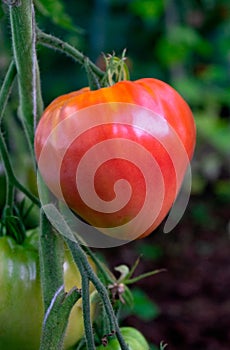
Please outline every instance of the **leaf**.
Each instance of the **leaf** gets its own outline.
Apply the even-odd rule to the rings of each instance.
[[[142,253],[143,256],[145,260],[156,260],[162,257],[163,253],[162,247],[159,246],[161,245],[155,245],[157,244],[151,245],[147,243],[142,242],[137,248],[138,249],[138,253]]]
[[[2,7],[2,3],[0,3],[0,19],[4,17],[4,12]]]
[[[129,272],[130,271],[128,266],[126,265],[120,265],[116,267],[115,266],[114,270],[119,272],[120,273],[120,277],[118,281],[119,282],[124,281],[127,276],[128,276]]]
[[[133,295],[134,302],[133,311],[134,314],[144,321],[149,321],[154,319],[158,316],[160,312],[158,306],[149,298],[145,292],[138,288],[135,288],[132,293]]]
[[[168,344],[167,344],[162,341],[160,344],[160,350],[162,350],[166,349],[166,348]]]
[[[154,0],[156,1],[148,0],[134,0],[134,1],[130,3],[130,8],[133,13],[139,16],[144,20],[157,19],[160,17],[163,12],[164,8],[164,2],[163,4],[162,0]]]
[[[205,115],[200,115],[196,120],[197,128],[200,134],[204,138],[214,147],[222,154],[227,156],[228,158],[229,156],[229,139],[230,127],[229,123],[224,120],[221,120],[217,118],[211,118],[209,114]]]
[[[64,5],[62,1],[63,0],[55,0],[57,1],[49,0],[35,0],[35,5],[38,11],[43,15],[50,18],[53,22],[54,23],[63,28],[69,30],[77,32],[81,34],[85,33],[83,29],[75,26],[71,18],[65,11]]]
[[[137,282],[145,278],[152,276],[161,272],[165,272],[167,270],[165,269],[155,269],[157,270],[150,271],[137,276],[138,277],[131,278],[126,281],[125,280],[125,284],[132,284]]]
[[[140,262],[140,257],[138,257],[135,262],[131,269],[129,274],[128,277],[131,277],[134,273],[136,269]]]
[[[126,286],[125,287],[125,291],[123,295],[123,300],[124,298],[125,303],[128,307],[132,308],[134,304],[134,300],[133,295],[130,289]]]

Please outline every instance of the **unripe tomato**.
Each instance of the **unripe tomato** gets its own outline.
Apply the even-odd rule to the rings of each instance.
[[[38,125],[35,136],[35,151],[39,169],[46,184],[53,193],[84,220],[101,231],[116,238],[130,240],[150,234],[162,221],[170,209],[180,188],[185,172],[193,153],[195,144],[195,126],[192,112],[181,96],[169,85],[157,79],[147,78],[134,81],[123,81],[102,89],[91,91],[87,88],[58,97],[46,109]]]
[[[6,236],[0,238],[0,350],[38,350],[40,342],[41,330],[44,314],[40,281],[38,243],[38,236],[36,230],[32,230],[22,245],[17,244],[13,238]],[[65,336],[65,349],[77,342],[83,335],[83,327],[81,298],[74,306],[71,312],[67,332]],[[65,290],[68,291],[74,286],[80,287],[80,274],[67,250],[64,266],[64,274]],[[92,285],[90,290],[92,293]]]
[[[136,329],[132,327],[123,327],[120,329],[122,335],[130,350],[149,350],[150,348],[144,336]],[[107,347],[102,345],[98,347],[97,346],[97,350],[121,350],[120,344],[116,338],[109,340]]]

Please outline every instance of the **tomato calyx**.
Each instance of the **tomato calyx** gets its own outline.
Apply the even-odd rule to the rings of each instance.
[[[166,271],[166,269],[158,269],[146,272],[135,277],[133,277],[135,271],[140,262],[140,257],[137,258],[137,259],[131,268],[130,268],[126,265],[122,265],[115,267],[115,270],[119,272],[120,273],[120,277],[119,278],[116,282],[119,284],[123,284],[126,285],[135,283],[147,277]]]
[[[125,80],[129,80],[130,79],[129,72],[128,68],[125,62],[126,60],[126,49],[124,49],[122,53],[121,59],[120,57],[115,56],[115,53],[104,56],[104,58],[106,65],[106,69],[105,78],[103,79],[107,80],[107,86],[111,86],[118,82]]]
[[[138,258],[130,269],[127,265],[119,265],[113,269],[121,275],[117,279],[113,274],[113,283],[108,284],[107,287],[111,295],[111,299],[115,308],[120,308],[121,304],[125,305],[126,304],[132,306],[133,304],[133,297],[131,292],[128,286],[137,282],[143,279],[167,270],[165,269],[157,269],[138,275],[134,277],[133,276],[138,265],[140,261],[140,258]],[[119,303],[121,303],[120,305],[119,307]]]
[[[109,87],[120,81],[129,80],[130,78],[128,67],[126,63],[126,55],[125,57],[126,50],[124,49],[120,58],[115,55],[115,53],[111,54],[103,55],[103,57],[105,64],[105,71],[103,79],[99,79],[93,71],[90,64],[89,58],[85,56],[84,63],[84,67],[86,71],[90,90],[97,90],[103,87]]]

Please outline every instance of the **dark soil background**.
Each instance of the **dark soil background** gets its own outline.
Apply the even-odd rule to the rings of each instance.
[[[160,247],[162,255],[155,260],[146,259],[144,253],[140,264],[137,270],[137,274],[157,268],[166,268],[167,270],[137,283],[159,307],[160,315],[152,321],[144,322],[134,315],[125,319],[123,324],[138,327],[151,343],[160,345],[161,340],[168,344],[167,349],[172,350],[226,350],[230,349],[230,253],[229,230],[229,204],[221,203],[212,198],[203,198],[192,198],[186,212],[179,225],[170,234],[164,234],[161,227],[150,236],[139,242],[134,242],[121,247],[108,250],[105,254],[112,267],[124,263],[131,265],[137,257],[137,251],[142,252],[142,244],[150,246]],[[201,219],[195,213],[202,211],[201,207],[206,209]]]

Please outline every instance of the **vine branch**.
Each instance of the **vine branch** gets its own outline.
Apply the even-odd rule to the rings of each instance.
[[[13,192],[13,185],[17,188],[23,193],[35,204],[40,208],[40,202],[38,198],[33,195],[30,191],[19,182],[14,173],[10,158],[1,128],[1,121],[4,114],[6,105],[8,101],[14,80],[17,72],[16,67],[13,60],[9,67],[1,88],[0,91],[0,154],[4,165],[7,181],[7,195],[6,204],[9,208],[12,206]]]
[[[8,69],[4,80],[0,90],[0,122],[1,122],[9,96],[11,92],[12,87],[17,71],[16,72],[16,67],[14,61],[12,61]]]
[[[63,53],[64,53],[79,63],[83,66],[85,65],[86,58],[84,54],[81,53],[81,52],[71,45],[52,35],[44,33],[44,32],[39,29],[37,29],[37,42],[40,44],[50,48],[58,50]],[[104,72],[91,61],[87,58],[87,62],[89,66],[92,71],[98,78],[101,81],[104,76],[105,72]]]

